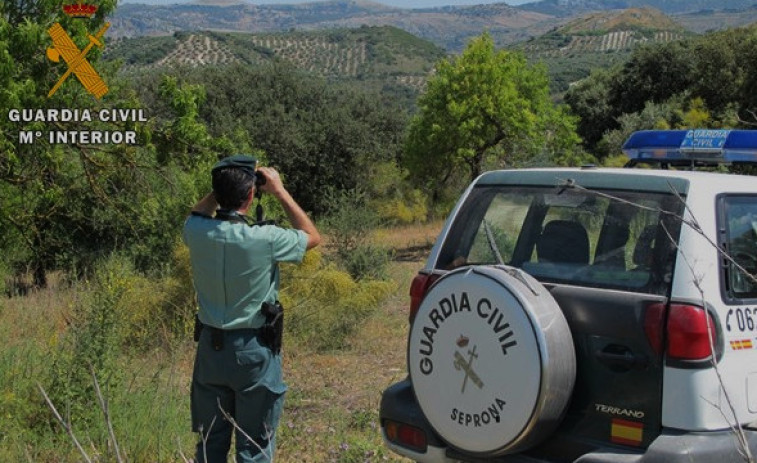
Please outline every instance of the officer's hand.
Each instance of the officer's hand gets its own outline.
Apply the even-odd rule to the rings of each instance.
[[[268,167],[259,167],[256,171],[264,176],[266,180],[265,184],[260,187],[261,192],[269,193],[274,195],[284,190],[283,183],[278,172],[274,168]]]

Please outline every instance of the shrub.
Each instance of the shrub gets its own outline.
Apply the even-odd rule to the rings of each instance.
[[[163,311],[162,318],[164,325],[172,335],[180,338],[188,338],[194,327],[194,320],[197,309],[196,298],[193,283],[190,257],[188,247],[182,243],[178,243],[174,250],[170,276],[165,283],[167,295],[162,307]]]
[[[89,427],[100,413],[91,405],[95,395],[92,371],[96,375],[103,391],[117,387],[122,379],[121,370],[117,364],[122,342],[126,335],[119,304],[129,285],[128,279],[133,273],[133,268],[128,260],[120,256],[113,256],[99,264],[96,268],[93,281],[85,285],[81,303],[75,304],[68,330],[53,351],[48,392],[51,399],[59,410],[66,410],[65,418]]]
[[[332,190],[326,193],[330,207],[330,212],[325,222],[330,238],[340,257],[346,255],[367,242],[370,232],[379,225],[379,217],[375,212],[366,207],[366,194],[361,190],[340,191]]]
[[[285,332],[290,341],[321,351],[343,348],[347,345],[349,338],[360,326],[365,319],[372,315],[379,303],[395,289],[394,282],[371,280],[356,281],[347,273],[323,263],[321,255],[317,250],[311,250],[306,255],[305,261],[299,266],[286,265],[282,269],[282,280],[286,286],[282,288],[280,297],[286,313]]]
[[[331,242],[336,249],[336,256],[338,264],[356,279],[384,278],[389,260],[389,253],[387,249],[370,242],[371,233],[378,225],[380,221],[378,214],[372,209],[367,206],[366,194],[361,191],[354,190],[346,192],[333,192],[327,193],[330,197],[329,202],[332,206],[332,211],[325,221]]]
[[[150,278],[140,273],[127,256],[115,254],[96,265],[92,281],[82,284],[80,301],[74,304],[68,329],[54,347],[48,390],[53,402],[69,411],[71,416],[86,422],[92,418],[94,392],[93,388],[92,371],[96,374],[103,390],[116,388],[121,380],[122,349],[132,352],[145,352],[156,347],[168,348],[177,340],[188,335],[194,313],[192,285],[188,282],[188,254],[181,245],[175,252],[174,272],[162,278]]]
[[[92,289],[95,297],[117,290],[109,299],[109,304],[118,321],[120,343],[131,350],[142,352],[158,347],[166,348],[176,341],[188,337],[193,326],[194,314],[196,310],[188,249],[182,243],[175,247],[170,270],[164,275],[149,276],[140,272],[129,258],[122,256],[111,257],[102,263]]]
[[[428,217],[427,198],[420,190],[414,190],[403,196],[397,196],[388,200],[382,200],[378,203],[377,208],[378,214],[383,222],[394,224],[405,224],[420,223]]]
[[[342,264],[349,274],[360,279],[373,279],[382,280],[387,278],[387,269],[391,258],[390,253],[385,247],[372,244],[363,244],[341,258]]]

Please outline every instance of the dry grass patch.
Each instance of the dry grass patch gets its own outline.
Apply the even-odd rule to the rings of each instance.
[[[438,221],[417,225],[396,226],[391,228],[380,229],[374,232],[373,240],[392,249],[394,254],[394,261],[411,262],[415,262],[418,264],[416,270],[420,268],[427,257],[442,227],[444,222]]]

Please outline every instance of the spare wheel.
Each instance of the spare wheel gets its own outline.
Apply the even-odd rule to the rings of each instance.
[[[519,452],[537,444],[551,433],[559,423],[571,396],[575,378],[575,352],[571,334],[565,317],[551,294],[534,278],[518,269],[502,266],[463,267],[447,274],[433,285],[422,302],[411,328],[408,346],[408,368],[417,400],[429,422],[442,438],[455,448],[479,456],[496,456]]]

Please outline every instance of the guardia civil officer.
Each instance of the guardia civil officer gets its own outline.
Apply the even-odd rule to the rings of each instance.
[[[275,434],[283,404],[283,397],[286,387],[282,379],[281,358],[274,340],[270,338],[271,313],[276,314],[279,280],[278,262],[300,262],[306,250],[319,245],[320,236],[314,224],[286,190],[277,171],[266,167],[256,168],[256,160],[250,156],[236,155],[222,160],[211,169],[213,190],[195,205],[184,226],[183,239],[189,248],[194,284],[199,303],[197,349],[192,382],[191,409],[193,430],[200,434],[196,455],[197,462],[226,463],[234,427],[224,418],[221,408],[231,416],[243,432],[236,431],[236,459],[238,463],[273,461]],[[284,209],[293,228],[287,229],[270,224],[253,224],[246,215],[255,198],[256,188],[275,197]]]

